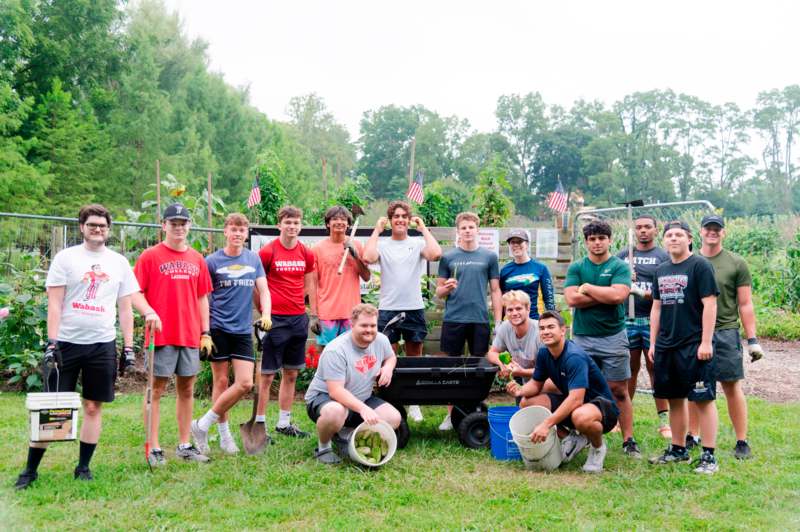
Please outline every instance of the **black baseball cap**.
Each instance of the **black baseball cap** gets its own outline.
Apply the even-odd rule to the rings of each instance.
[[[509,242],[510,240],[515,238],[520,239],[526,242],[529,242],[529,237],[527,232],[523,229],[511,229],[505,242]]]
[[[175,203],[170,205],[164,210],[162,218],[165,220],[180,219],[189,221],[191,219],[189,210],[183,205],[179,203]]]
[[[722,228],[726,227],[725,226],[724,221],[722,216],[714,214],[710,215],[707,215],[702,218],[701,223],[701,227],[706,227],[707,225],[714,224],[718,225]]]
[[[667,231],[674,228],[680,228],[687,232],[687,234],[691,235],[691,230],[688,224],[681,220],[674,220],[667,222],[664,226],[663,233],[661,234],[666,234]]]

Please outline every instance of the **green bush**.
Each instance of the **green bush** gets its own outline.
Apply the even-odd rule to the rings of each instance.
[[[757,333],[759,337],[783,341],[800,340],[800,315],[785,310],[756,305]]]
[[[726,224],[726,235],[724,245],[726,249],[744,256],[760,256],[767,257],[779,249],[780,235],[774,224],[769,219],[754,217],[729,219]]]

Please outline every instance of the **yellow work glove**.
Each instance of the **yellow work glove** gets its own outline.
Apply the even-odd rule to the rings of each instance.
[[[217,350],[212,340],[211,336],[207,333],[203,333],[200,338],[200,359],[204,361],[210,359],[211,356],[217,352]]]
[[[262,331],[266,332],[271,329],[272,325],[271,317],[268,315],[263,315],[255,322],[255,326]]]

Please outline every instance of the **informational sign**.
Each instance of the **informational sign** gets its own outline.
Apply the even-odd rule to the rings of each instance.
[[[558,233],[557,229],[541,228],[536,228],[536,258],[554,259],[558,259]]]
[[[486,229],[479,229],[477,237],[478,246],[493,252],[499,256],[499,229],[484,228]],[[459,238],[457,233],[454,242],[455,247],[459,247]]]

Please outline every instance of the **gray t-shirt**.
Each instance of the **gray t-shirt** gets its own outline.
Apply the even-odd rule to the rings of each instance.
[[[668,253],[660,247],[655,247],[651,249],[644,251],[633,249],[633,268],[636,274],[636,281],[632,283],[644,291],[651,292],[657,266],[663,262],[670,260]],[[640,318],[649,318],[652,305],[652,300],[645,299],[634,295],[634,309],[635,317]],[[617,257],[628,263],[628,249],[618,252]],[[628,312],[628,304],[629,298],[625,298],[625,314],[627,318]]]
[[[446,279],[455,277],[458,282],[457,288],[449,294],[445,302],[444,321],[456,323],[489,323],[489,314],[486,300],[487,284],[490,279],[499,279],[499,273],[498,258],[496,254],[483,248],[467,251],[460,248],[454,248],[443,255],[439,263],[438,277]]]
[[[515,333],[513,327],[509,321],[503,321],[495,331],[495,337],[491,346],[502,352],[507,350],[513,358],[511,359],[524,369],[530,369],[534,368],[537,354],[540,348],[544,346],[539,337],[538,324],[537,320],[530,319],[528,330],[524,337],[518,338]]]
[[[368,399],[372,394],[374,384],[384,361],[394,356],[389,340],[385,335],[378,333],[376,339],[366,348],[361,348],[355,345],[352,340],[352,332],[348,331],[327,344],[320,358],[319,365],[305,395],[305,401],[309,402],[322,393],[329,393],[327,381],[344,381],[345,388],[361,401]]]
[[[379,310],[416,310],[423,309],[424,305],[421,290],[421,277],[425,270],[426,261],[421,253],[425,246],[425,240],[419,237],[408,237],[402,240],[387,239],[379,240],[378,247],[380,270],[380,289]]]

